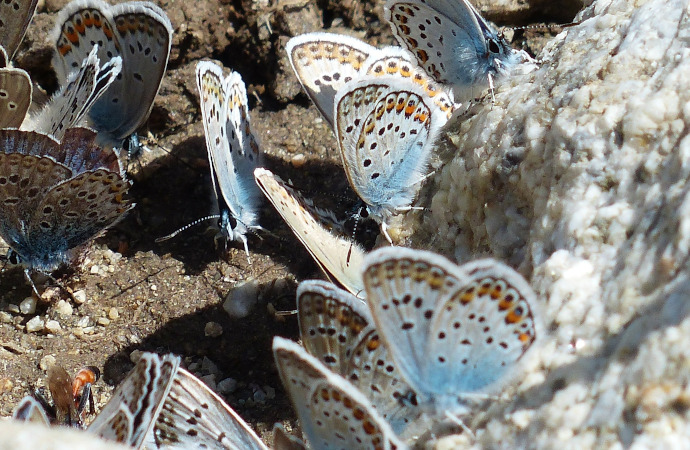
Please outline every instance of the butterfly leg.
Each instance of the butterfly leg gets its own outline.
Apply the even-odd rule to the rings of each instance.
[[[381,224],[381,230],[383,234],[387,240],[392,246],[393,244],[393,242],[390,236],[387,231],[388,227],[387,223],[384,220]]]

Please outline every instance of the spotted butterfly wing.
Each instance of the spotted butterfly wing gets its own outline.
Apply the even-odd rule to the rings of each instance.
[[[8,59],[12,59],[25,34],[27,28],[34,14],[38,0],[5,0],[0,3],[0,44],[6,51]]]
[[[294,342],[275,336],[273,343],[273,351],[281,378],[297,412],[303,432],[312,448],[375,449],[399,449],[406,448],[365,396],[344,378],[330,371],[317,359],[310,355],[300,346]]]

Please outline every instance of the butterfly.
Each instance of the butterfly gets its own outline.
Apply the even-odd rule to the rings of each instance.
[[[363,285],[361,279],[362,264],[364,256],[364,249],[356,242],[333,233],[332,229],[337,225],[337,219],[328,212],[317,208],[282,180],[267,169],[259,168],[254,171],[257,184],[327,276],[334,279],[346,289],[354,295],[363,295]]]
[[[438,132],[447,120],[447,115],[435,105],[420,86],[403,78],[383,76],[366,78],[348,83],[337,94],[335,100],[335,134],[344,168],[351,186],[366,205],[370,215],[380,223],[384,236],[392,242],[387,230],[388,219],[392,216],[410,209],[420,185],[427,175],[427,167]]]
[[[200,94],[202,114],[213,187],[219,211],[219,224],[222,236],[227,240],[242,241],[248,258],[249,254],[246,233],[262,228],[257,223],[261,194],[253,178],[253,170],[261,164],[262,155],[250,127],[247,96],[245,86],[240,75],[234,71],[225,78],[221,67],[211,62],[203,61],[198,63],[196,71],[197,85]]]
[[[345,35],[317,32],[300,35],[290,39],[286,46],[286,51],[294,71],[303,88],[333,130],[335,122],[334,115],[334,101],[336,93],[349,82],[367,76],[397,76],[408,79],[421,85],[440,107],[450,116],[456,107],[449,95],[419,67],[413,62],[405,51],[398,47],[388,47],[378,49],[358,39]]]
[[[394,34],[399,43],[411,53],[421,67],[437,82],[452,87],[456,101],[472,100],[487,86],[493,91],[493,78],[507,73],[512,66],[525,59],[531,59],[526,53],[513,50],[505,39],[488,24],[467,0],[387,0],[384,10],[385,18],[391,25]]]
[[[132,447],[152,449],[165,448],[223,448],[230,449],[267,450],[267,448],[241,417],[203,383],[180,366],[180,359],[172,355],[159,356],[151,353],[144,353],[134,368],[120,384],[107,404],[86,430],[105,439],[123,443]]]
[[[416,393],[424,410],[436,414],[461,413],[467,410],[467,400],[476,394],[483,394],[503,388],[510,377],[518,374],[517,363],[533,345],[537,337],[538,321],[533,313],[536,307],[536,295],[524,278],[508,266],[491,259],[478,260],[459,266],[432,252],[395,247],[375,250],[366,257],[363,275],[368,304],[377,329],[402,377]]]
[[[303,432],[306,436],[311,448],[316,449],[338,448],[347,449],[402,449],[406,447],[397,437],[388,424],[365,396],[343,377],[330,371],[319,360],[308,353],[296,343],[279,337],[273,337],[273,352],[281,379],[297,412]]]
[[[0,45],[3,49],[5,64],[14,57],[15,53],[25,34],[27,28],[34,14],[38,0],[7,0],[0,3]]]
[[[167,66],[171,46],[172,26],[164,11],[151,2],[126,2],[111,6],[99,0],[77,0],[68,4],[60,11],[52,37],[55,47],[53,63],[60,84],[64,85],[70,73],[78,67],[97,43],[99,60],[105,62],[118,56],[122,58],[122,70],[119,76],[89,110],[87,123],[98,131],[99,144],[122,149],[125,139],[134,136],[126,143],[132,151],[138,144],[135,133],[148,118]]]
[[[29,271],[36,270],[43,273],[50,273],[71,260],[77,249],[123,218],[134,205],[125,197],[131,185],[124,177],[117,156],[113,150],[100,148],[94,143],[96,136],[93,131],[81,127],[67,130],[61,142],[41,133],[10,129],[0,130],[0,203],[3,213],[0,217],[0,235],[10,247],[10,259],[25,265],[25,273],[30,282]]]
[[[297,290],[297,308],[301,341],[305,349],[331,370],[347,379],[365,395],[376,409],[388,422],[397,434],[403,433],[410,423],[422,414],[416,404],[416,396],[409,386],[403,381],[377,331],[365,302],[325,281],[309,280],[300,283]]]

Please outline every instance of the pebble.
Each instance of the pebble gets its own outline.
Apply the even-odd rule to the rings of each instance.
[[[276,391],[275,390],[273,387],[267,385],[263,387],[263,389],[266,394],[266,399],[271,400],[275,398]]]
[[[20,303],[19,308],[21,313],[24,314],[31,314],[35,313],[37,301],[32,297],[27,297]]]
[[[230,378],[225,378],[218,383],[217,388],[219,393],[226,394],[231,393],[235,391],[237,387],[237,380]]]
[[[58,315],[65,317],[71,316],[73,313],[73,308],[69,302],[64,300],[60,300],[57,304],[55,309]]]
[[[11,323],[12,321],[12,315],[9,313],[5,311],[0,311],[0,322],[3,323]]]
[[[205,355],[202,360],[201,366],[201,370],[202,372],[214,375],[214,386],[215,384],[215,376],[220,374],[220,371],[215,363],[207,357]]]
[[[56,364],[56,357],[53,355],[44,355],[39,362],[39,368],[44,371],[45,371],[50,367],[55,364]]]
[[[107,318],[105,317],[101,317],[97,319],[97,323],[98,325],[107,326],[109,325],[111,321]]]
[[[304,154],[297,154],[293,156],[291,160],[291,164],[296,168],[300,168],[301,167],[305,164],[306,160]]]
[[[78,290],[73,293],[73,296],[76,303],[80,305],[85,303],[87,298],[86,297],[86,292],[83,290]]]
[[[108,313],[108,318],[112,320],[117,320],[115,319],[119,318],[119,312],[117,308],[115,307],[111,307]]]
[[[77,323],[77,327],[85,328],[88,326],[90,321],[88,316],[87,316],[80,318]]]
[[[20,312],[19,306],[14,304],[9,304],[7,308],[10,313],[16,314]]]
[[[45,329],[49,332],[54,334],[58,334],[62,329],[60,324],[58,321],[54,320],[47,320],[45,324]]]
[[[211,390],[216,391],[216,387],[215,376],[214,374],[204,375],[198,378],[207,385]]]
[[[29,333],[42,331],[43,330],[45,326],[45,322],[39,317],[41,316],[35,316],[26,323],[26,331]]]
[[[220,337],[223,333],[223,329],[221,325],[215,322],[209,322],[205,324],[204,333],[207,338],[208,337],[214,337],[212,338]]]
[[[258,302],[258,283],[254,280],[249,280],[249,281],[237,283],[229,292],[224,302],[223,308],[231,318],[240,319],[249,315],[251,308]]]

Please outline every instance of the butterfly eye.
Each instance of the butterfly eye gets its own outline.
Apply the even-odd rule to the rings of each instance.
[[[488,42],[488,47],[490,52],[493,53],[499,53],[500,51],[499,45],[498,44],[495,39],[490,39]]]

